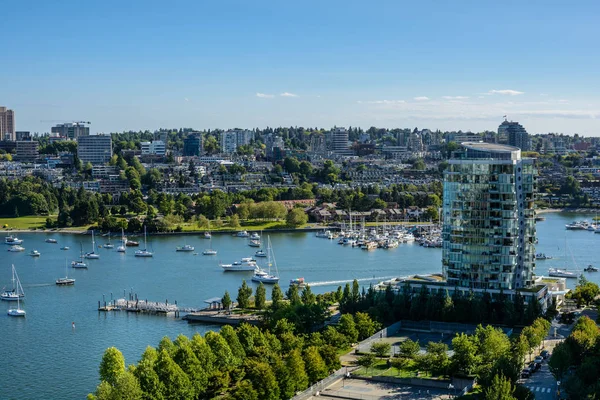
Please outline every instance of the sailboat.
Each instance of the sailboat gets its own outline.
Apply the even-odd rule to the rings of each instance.
[[[68,278],[67,267],[67,261],[65,258],[65,277],[63,278],[58,278],[56,281],[56,285],[62,286],[73,285],[75,284],[75,279],[73,278]]]
[[[153,253],[147,250],[147,239],[146,226],[144,226],[144,240],[145,248],[141,250],[137,250],[135,253],[135,256],[138,257],[153,257]]]
[[[87,265],[83,262],[84,256],[82,244],[80,242],[80,259],[77,261],[72,261],[71,266],[74,268],[87,268]]]
[[[94,230],[92,230],[92,251],[85,254],[85,258],[88,259],[99,259],[100,257],[100,255],[96,253],[95,252],[96,245],[95,243]]]
[[[203,255],[217,255],[217,251],[213,249],[212,248],[212,236],[210,232],[210,221],[208,227],[209,231],[207,232],[205,232],[205,238],[208,238],[209,240],[209,248],[204,250],[203,253]]]
[[[0,294],[0,299],[7,301],[17,301],[24,297],[24,292],[19,279],[14,265],[12,265],[12,283],[13,287],[12,290],[5,291]]]
[[[183,246],[177,246],[176,249],[177,252],[192,252],[195,250],[194,246],[188,245],[186,240],[185,243]]]
[[[125,253],[126,251],[126,240],[124,235],[124,231],[122,227],[122,232],[121,245],[117,247],[117,252]]]
[[[270,240],[270,236],[268,236],[267,243],[267,253],[268,257],[267,261],[268,271],[263,270],[259,268],[256,270],[252,278],[252,281],[265,283],[270,284],[276,284],[279,280],[278,271],[275,259]],[[271,267],[273,264],[275,265],[276,275],[271,275]]]
[[[549,268],[549,276],[553,277],[570,278],[577,278],[579,274],[575,272],[569,271],[567,269]],[[565,261],[567,257],[567,245],[566,236],[565,238]],[[571,252],[572,260],[575,265],[575,261]]]
[[[114,246],[110,241],[110,230],[108,233],[108,242],[104,244],[104,248],[110,249],[114,248]]]
[[[17,300],[17,309],[10,309],[6,312],[9,316],[20,317],[25,317],[26,312],[20,308],[20,300],[24,295],[22,287],[14,266],[12,264],[13,278],[13,285],[15,285],[14,281],[16,276],[16,291],[14,288],[12,292],[16,297],[9,300]],[[6,298],[2,297],[3,301]],[[4,293],[1,295],[4,296]],[[19,291],[20,288],[20,293]]]

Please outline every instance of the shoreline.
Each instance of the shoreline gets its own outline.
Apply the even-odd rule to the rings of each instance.
[[[549,213],[570,213],[589,214],[593,214],[598,213],[599,209],[587,208],[548,208],[544,209],[536,209],[535,211],[537,216],[538,215]]]

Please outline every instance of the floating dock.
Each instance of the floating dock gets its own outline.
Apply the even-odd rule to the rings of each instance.
[[[253,314],[236,314],[222,310],[203,310],[189,313],[181,318],[191,323],[196,322],[207,323],[221,325],[238,325],[242,323],[247,323],[253,325],[258,325],[260,322],[260,316]]]
[[[133,299],[134,300],[121,298],[110,301],[112,302],[106,303],[98,302],[98,311],[121,311],[152,314],[172,315],[178,318],[180,310],[177,305],[177,303],[173,304],[168,303],[168,301],[162,302],[154,302],[145,300]]]

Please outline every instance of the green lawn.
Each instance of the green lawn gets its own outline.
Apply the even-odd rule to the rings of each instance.
[[[211,231],[224,231],[241,230],[258,231],[278,229],[288,228],[284,220],[278,221],[243,221],[240,223],[241,227],[237,229],[232,228],[228,226],[225,222],[222,227],[218,228],[211,223]],[[207,229],[199,228],[196,224],[192,223],[184,223],[182,226],[184,232],[203,231]]]
[[[22,217],[0,218],[0,227],[3,229],[23,229],[44,228],[46,221],[47,216],[26,216]],[[51,216],[52,220],[56,218],[55,216]]]

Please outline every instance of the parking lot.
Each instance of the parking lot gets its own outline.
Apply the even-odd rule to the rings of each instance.
[[[405,385],[391,384],[354,379],[344,379],[331,386],[320,393],[320,398],[339,398],[367,400],[399,399],[414,400],[444,400],[453,398],[457,392],[452,390],[432,389]]]

